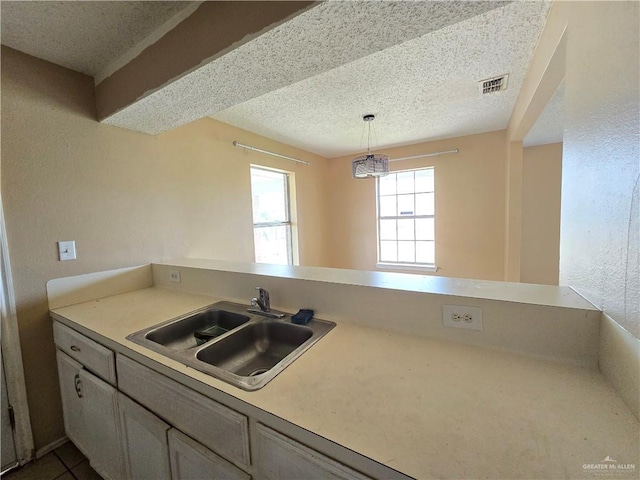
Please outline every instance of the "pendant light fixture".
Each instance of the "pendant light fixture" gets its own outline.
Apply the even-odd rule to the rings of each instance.
[[[356,157],[352,161],[352,174],[353,178],[360,178],[381,177],[389,174],[389,157],[386,155],[376,154],[372,154],[370,150],[371,130],[371,123],[376,117],[372,114],[363,115],[363,119],[368,126],[367,154]]]

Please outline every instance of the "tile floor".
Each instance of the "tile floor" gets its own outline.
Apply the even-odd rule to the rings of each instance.
[[[103,480],[91,467],[88,461],[84,456],[71,442],[67,442],[53,451],[38,459],[16,470],[10,472],[2,476],[2,480]]]

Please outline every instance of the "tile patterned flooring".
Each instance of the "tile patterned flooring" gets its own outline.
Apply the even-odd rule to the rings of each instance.
[[[21,468],[12,471],[2,476],[2,480],[103,480],[91,467],[88,461],[80,451],[74,446],[72,442],[67,442],[53,451],[36,460],[31,462]]]

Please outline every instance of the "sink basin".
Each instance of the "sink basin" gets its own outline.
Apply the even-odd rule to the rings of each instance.
[[[306,326],[292,324],[289,315],[277,320],[247,312],[248,306],[227,302],[219,302],[208,307],[128,335],[127,339],[131,341],[245,390],[257,390],[268,383],[334,327],[335,323],[313,318]]]
[[[154,329],[145,334],[145,338],[173,350],[184,350],[198,346],[210,339],[221,335],[242,325],[250,320],[249,316],[218,309],[209,309],[185,318],[181,318],[163,326]]]
[[[196,358],[206,363],[240,376],[255,376],[265,373],[285,358],[312,336],[313,332],[309,327],[275,321],[262,321],[248,326],[237,333],[213,343],[198,351]]]

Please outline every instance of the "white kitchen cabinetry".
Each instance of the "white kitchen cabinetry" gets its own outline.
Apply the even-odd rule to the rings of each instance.
[[[118,402],[126,478],[138,480],[167,480],[171,478],[171,472],[169,462],[169,450],[167,432],[171,427],[156,416],[121,393],[118,393]]]
[[[247,417],[144,366],[118,354],[117,363],[120,390],[165,420],[173,426],[240,468],[247,470],[250,464],[248,421]]]
[[[256,467],[261,477],[271,480],[289,479],[324,480],[365,480],[369,478],[341,464],[310,448],[259,423],[256,428],[256,443],[257,449],[255,457]]]
[[[250,480],[250,476],[190,438],[175,429],[171,429],[168,433],[170,458],[172,478],[176,480],[205,480],[209,479]]]
[[[65,353],[58,351],[57,355],[65,425],[69,437],[88,458],[93,468],[103,477],[109,479],[118,479],[123,478],[123,469],[117,399],[117,390],[112,386],[97,377],[83,368],[81,364],[68,357]]]

